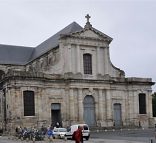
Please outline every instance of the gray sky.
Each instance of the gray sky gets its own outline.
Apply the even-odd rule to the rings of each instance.
[[[112,63],[117,67],[125,71],[126,77],[142,77],[146,78],[148,77],[152,78],[155,83],[156,79],[156,68],[155,66],[156,58],[156,1],[155,0],[0,0],[0,44],[16,45],[25,46],[30,46],[34,47],[38,45],[51,36],[65,27],[69,24],[74,21],[81,25],[83,27],[86,22],[85,16],[88,12],[91,16],[90,21],[93,27],[99,30],[113,38],[113,40],[110,46],[110,55]],[[156,84],[153,88],[154,92],[156,92]]]

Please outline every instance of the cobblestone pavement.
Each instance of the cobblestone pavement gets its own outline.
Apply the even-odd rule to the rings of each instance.
[[[84,143],[143,143],[141,142],[131,141],[123,140],[119,140],[103,139],[96,139],[90,138],[89,141],[84,141]],[[33,143],[33,141],[25,141],[27,140],[22,141],[18,139],[18,140],[13,137],[2,136],[1,138],[0,136],[0,143]],[[53,143],[75,143],[75,142],[71,140],[55,139],[54,138],[53,142],[50,142]],[[50,143],[49,141],[45,140],[46,141],[35,141],[35,143]],[[149,143],[151,143],[150,140]]]

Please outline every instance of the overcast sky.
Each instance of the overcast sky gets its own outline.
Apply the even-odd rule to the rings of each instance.
[[[85,15],[90,13],[91,17],[90,21],[93,27],[108,35],[114,39],[110,45],[110,57],[113,64],[117,67],[125,71],[126,77],[138,77],[151,78],[155,83],[156,79],[156,12],[156,0],[0,0],[0,44],[27,46],[35,47],[51,36],[53,35],[74,21],[84,27],[86,22]],[[152,86],[155,93],[156,91],[156,86]]]

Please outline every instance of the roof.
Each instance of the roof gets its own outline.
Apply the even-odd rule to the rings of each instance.
[[[33,53],[34,48],[30,47],[16,46],[8,45],[4,45],[0,44],[0,64],[8,64],[23,65],[27,63],[27,61],[29,61],[31,57],[32,51]]]
[[[79,31],[83,29],[80,25],[75,22],[72,23],[57,33],[42,43],[36,47],[34,52],[32,56],[32,59],[34,59],[39,56],[45,53],[51,49],[57,47],[59,43],[58,41],[60,37],[60,35],[64,34],[68,34]]]
[[[78,32],[81,32],[85,29],[80,26],[80,25],[75,22],[73,22],[66,27],[51,37],[49,38],[45,41],[36,47],[27,47],[21,46],[3,45],[1,43],[0,48],[0,64],[7,64],[20,65],[24,65],[33,60],[44,54],[50,50],[58,46],[59,45],[59,41],[58,41],[61,35],[66,35]],[[111,41],[112,40],[111,37],[110,37],[99,31],[94,28],[90,29],[93,30],[97,33],[107,38]]]
[[[28,47],[20,46],[6,45],[0,44],[0,64],[5,64],[20,65],[24,65],[33,60],[42,55],[51,49],[57,47],[59,43],[58,41],[61,34],[68,34],[74,32],[76,32],[83,29],[80,25],[75,22],[72,22],[72,23],[54,35],[36,47]]]

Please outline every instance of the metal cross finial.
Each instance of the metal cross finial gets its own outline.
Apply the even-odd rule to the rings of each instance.
[[[88,13],[85,17],[87,20],[88,23],[89,21],[89,19],[91,18]]]
[[[89,21],[89,20],[91,17],[91,15],[90,17],[88,13],[85,17],[87,20],[86,24],[84,28],[86,29],[90,29],[92,26]]]

